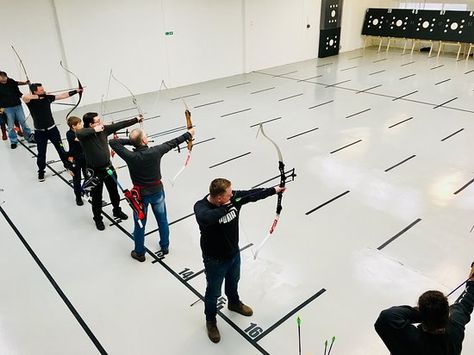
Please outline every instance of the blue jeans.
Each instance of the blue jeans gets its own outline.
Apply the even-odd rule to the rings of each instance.
[[[8,134],[11,143],[15,145],[18,141],[17,135],[14,128],[14,123],[16,119],[18,121],[24,133],[25,138],[29,141],[31,138],[32,133],[26,122],[23,109],[21,104],[13,107],[8,107],[3,110],[7,118]]]
[[[217,313],[217,301],[221,294],[222,283],[225,279],[225,293],[228,300],[228,304],[237,304],[240,300],[238,293],[238,282],[240,278],[240,264],[241,266],[240,251],[236,255],[226,259],[220,259],[208,256],[203,256],[207,284],[204,301],[206,321],[215,321]]]
[[[159,244],[162,250],[168,249],[169,245],[169,224],[168,226],[164,189],[154,194],[142,196],[144,207],[145,218],[142,222],[143,228],[139,227],[137,214],[133,213],[134,221],[134,231],[133,233],[135,245],[135,252],[139,255],[145,255],[144,238],[145,228],[148,212],[148,205],[151,205],[153,213],[156,219],[159,229],[160,240]]]

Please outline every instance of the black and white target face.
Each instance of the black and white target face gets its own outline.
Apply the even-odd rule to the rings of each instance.
[[[384,16],[380,16],[380,17],[372,15],[370,15],[369,18],[367,27],[370,28],[375,28],[382,29],[384,18]]]
[[[333,35],[335,36],[326,36],[325,44],[326,50],[335,49],[337,49],[339,45],[339,40],[338,35]]]
[[[392,16],[390,23],[390,29],[393,30],[405,31],[407,28],[409,19],[407,16],[403,17]]]
[[[429,32],[433,32],[435,28],[435,25],[438,20],[438,19],[433,17],[429,18],[419,17],[418,18],[417,24],[416,31],[422,32],[420,31]]]
[[[458,20],[454,20],[447,18],[445,24],[444,33],[461,34],[462,34],[464,29],[465,23],[466,25],[465,19]]]
[[[329,11],[328,22],[330,24],[336,24],[338,23],[339,13],[339,5],[337,4],[330,4],[328,10]]]

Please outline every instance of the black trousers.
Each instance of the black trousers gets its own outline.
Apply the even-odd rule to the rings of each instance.
[[[38,173],[44,173],[46,165],[46,156],[48,140],[51,141],[59,155],[59,156],[63,163],[67,164],[67,154],[62,143],[59,130],[55,127],[45,131],[35,130],[35,136],[37,147],[38,154],[37,159]]]
[[[105,183],[105,185],[109,194],[112,206],[113,206],[113,213],[114,215],[122,211],[119,205],[120,201],[120,197],[118,192],[117,185],[111,176],[107,173],[107,169],[111,169],[113,171],[113,175],[117,178],[117,175],[113,167],[108,168],[102,168],[98,169],[92,168],[94,172],[94,176],[98,178],[99,182],[96,187],[93,188],[91,192],[93,217],[95,221],[101,221],[102,219],[101,212],[102,214],[102,201],[103,187]]]
[[[76,158],[74,162],[74,166],[71,169],[74,175],[73,178],[73,182],[74,192],[77,198],[81,196],[81,172],[82,174],[82,178],[87,179],[87,174],[85,160],[80,158]]]

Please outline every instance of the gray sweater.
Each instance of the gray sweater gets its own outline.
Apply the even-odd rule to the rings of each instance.
[[[76,135],[82,146],[84,153],[87,167],[96,169],[103,168],[107,168],[110,164],[110,153],[108,145],[107,137],[111,134],[119,130],[130,126],[138,122],[137,117],[132,119],[108,125],[104,125],[104,130],[100,132],[96,132],[93,128],[84,128],[77,131]]]

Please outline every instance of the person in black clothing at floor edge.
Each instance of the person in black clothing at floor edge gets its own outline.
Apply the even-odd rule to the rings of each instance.
[[[87,179],[87,174],[86,170],[85,159],[83,151],[79,141],[76,136],[76,131],[83,128],[82,122],[80,118],[75,116],[70,116],[67,121],[67,123],[70,128],[66,133],[66,137],[68,142],[69,151],[68,149],[68,161],[72,163],[71,170],[73,174],[73,183],[74,191],[76,199],[76,203],[79,207],[83,205],[81,186],[81,171],[84,179]]]
[[[109,194],[113,208],[113,216],[124,220],[129,217],[119,207],[120,199],[115,181],[107,172],[108,169],[112,170],[115,177],[117,177],[115,170],[110,161],[110,153],[107,141],[107,136],[119,130],[143,121],[143,117],[141,116],[113,124],[108,125],[104,125],[96,112],[88,112],[83,117],[84,128],[76,131],[76,135],[79,140],[84,152],[87,167],[93,170],[93,176],[98,179],[98,184],[91,190],[93,218],[97,229],[103,231],[105,228],[102,218],[102,199],[103,185],[105,184]]]
[[[56,126],[51,110],[51,103],[57,100],[65,99],[82,91],[84,89],[78,89],[56,95],[47,95],[41,83],[34,83],[29,86],[32,94],[26,94],[21,97],[28,107],[32,116],[35,130],[35,137],[38,153],[37,157],[38,173],[38,181],[42,182],[46,179],[44,178],[46,163],[46,153],[48,140],[52,142],[60,157],[65,167],[69,169],[71,164],[67,159],[67,154],[64,149],[61,139],[60,133]]]
[[[109,143],[112,149],[127,163],[134,189],[138,190],[144,207],[145,218],[142,222],[142,228],[138,223],[138,216],[134,212],[134,232],[133,232],[135,247],[131,253],[131,257],[143,263],[146,259],[145,256],[144,237],[146,220],[148,205],[151,205],[153,213],[155,216],[159,229],[160,240],[159,245],[163,255],[169,254],[169,229],[166,212],[165,195],[161,178],[162,177],[160,167],[162,156],[185,141],[191,140],[194,135],[194,129],[189,129],[188,132],[174,139],[153,147],[148,147],[148,140],[147,136],[143,130],[136,128],[130,132],[129,139],[110,139]],[[125,145],[132,145],[135,147],[133,151],[125,148]]]
[[[470,315],[473,311],[474,299],[474,267],[472,267],[469,276],[469,280],[464,291],[454,304],[449,306],[446,296],[438,291],[428,291],[422,294],[419,298],[417,307],[404,306],[392,307],[381,312],[375,324],[375,329],[389,350],[392,355],[461,355],[465,326],[470,320]],[[413,323],[420,323],[417,327]]]
[[[277,193],[284,192],[286,188],[277,187],[253,189],[246,191],[233,191],[229,180],[222,178],[217,178],[211,182],[208,195],[195,203],[194,208],[195,216],[200,229],[200,240],[207,283],[204,302],[205,306],[206,325],[209,339],[215,343],[220,342],[220,334],[216,324],[217,300],[221,293],[222,284],[225,279],[225,293],[228,299],[228,309],[246,316],[250,316],[254,313],[251,308],[240,301],[238,290],[238,282],[240,278],[239,224],[239,214],[241,207],[245,204],[267,198]]]

